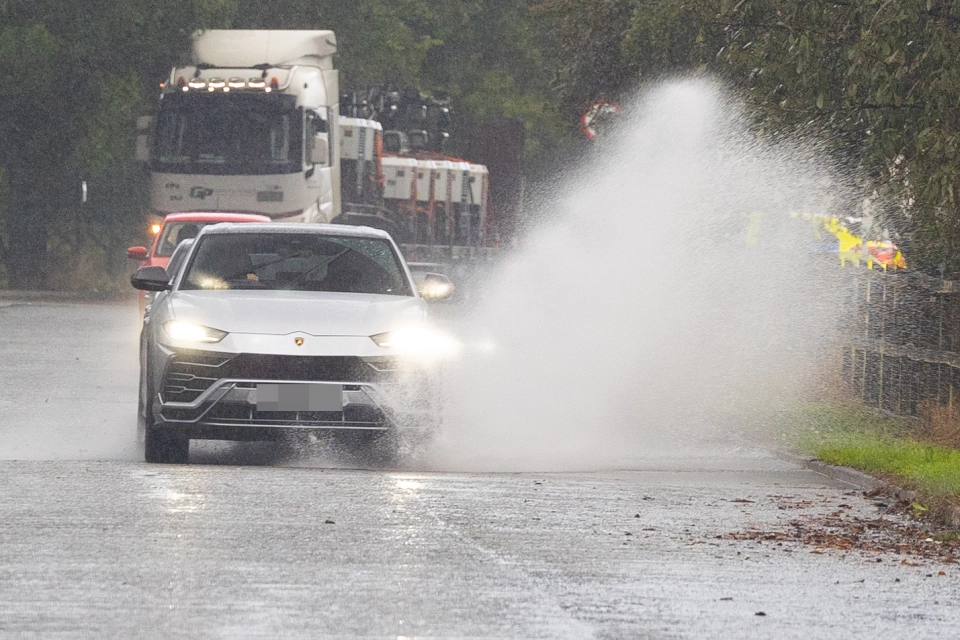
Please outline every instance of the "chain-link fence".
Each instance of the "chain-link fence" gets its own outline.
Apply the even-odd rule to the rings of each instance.
[[[901,415],[917,416],[920,403],[932,402],[951,407],[960,399],[960,283],[940,280],[914,273],[885,273],[881,271],[858,270],[851,273],[847,303],[851,319],[843,359],[843,378],[850,393],[865,405]]]

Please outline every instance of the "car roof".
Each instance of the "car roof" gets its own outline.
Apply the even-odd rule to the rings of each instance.
[[[164,219],[164,222],[186,221],[191,222],[268,222],[272,220],[268,217],[263,215],[257,214],[230,212],[184,212],[168,214]]]
[[[361,226],[329,224],[273,222],[269,223],[223,223],[206,227],[200,231],[202,235],[243,233],[248,234],[271,233],[308,234],[377,238],[390,239],[391,237],[387,232],[369,227]]]

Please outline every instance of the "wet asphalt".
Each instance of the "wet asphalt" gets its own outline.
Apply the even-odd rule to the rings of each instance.
[[[638,459],[626,468],[580,473],[491,474],[357,469],[321,450],[291,455],[270,445],[202,445],[191,451],[191,466],[163,466],[141,463],[135,436],[137,311],[135,304],[88,304],[0,298],[0,638],[947,638],[960,636],[960,567],[923,560],[906,564],[898,554],[814,548],[801,543],[730,540],[728,534],[748,530],[781,531],[793,520],[838,511],[875,518],[880,512],[872,499],[760,448],[733,445],[676,458]]]

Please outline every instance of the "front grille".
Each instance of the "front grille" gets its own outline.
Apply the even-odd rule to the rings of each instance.
[[[219,378],[283,381],[350,382],[381,382],[390,373],[371,366],[358,357],[348,356],[291,356],[252,354],[224,354],[183,350],[175,353],[168,365],[164,382],[164,402],[193,402]]]
[[[168,363],[163,388],[163,397],[166,402],[192,402],[198,397],[217,380],[223,377],[222,372],[223,365],[233,358],[232,354],[220,354],[208,352],[188,351],[177,351]]]
[[[255,354],[239,354],[230,360],[221,373],[221,377],[262,380],[334,382],[376,382],[380,377],[377,371],[368,365],[359,357],[345,356],[286,356]]]

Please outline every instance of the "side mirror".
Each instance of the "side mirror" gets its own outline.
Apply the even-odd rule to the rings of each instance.
[[[139,162],[149,162],[151,154],[150,141],[150,132],[153,128],[154,118],[150,116],[141,116],[137,118],[137,131],[135,153],[135,159]]]
[[[138,269],[131,277],[131,283],[134,288],[145,291],[164,291],[170,289],[169,277],[165,269],[159,266],[149,266]]]
[[[148,255],[148,248],[140,246],[132,247],[127,249],[127,256],[132,259],[139,261],[143,261],[147,259]]]
[[[451,296],[454,290],[454,286],[450,279],[445,275],[433,273],[426,273],[423,280],[418,287],[418,291],[424,300],[440,300],[445,299]]]
[[[311,163],[323,166],[327,166],[329,163],[329,145],[328,141],[325,137],[315,136],[309,159]]]
[[[151,153],[149,136],[144,134],[136,135],[135,146],[135,161],[142,163],[148,163],[151,158]]]

